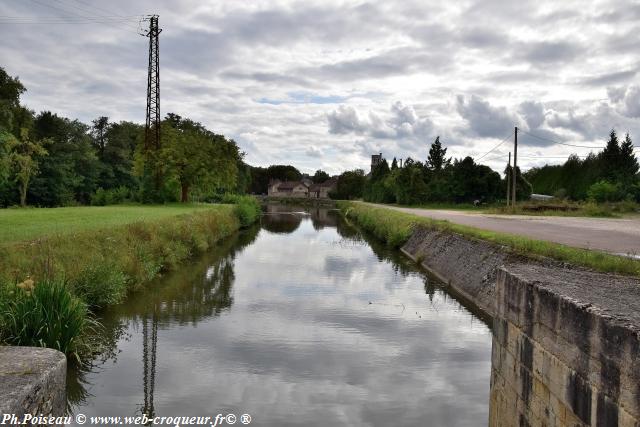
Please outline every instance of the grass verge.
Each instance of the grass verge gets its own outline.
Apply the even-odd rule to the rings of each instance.
[[[183,215],[175,215],[176,207],[167,207],[168,213],[158,213],[161,207],[153,207],[155,219],[138,220],[127,224],[75,231],[70,229],[62,233],[46,235],[37,239],[0,246],[0,341],[6,344],[44,346],[58,349],[66,353],[79,355],[87,350],[85,335],[90,331],[91,311],[121,302],[130,291],[140,288],[164,272],[174,269],[185,261],[209,249],[219,240],[256,221],[260,214],[260,206],[254,198],[242,197],[235,200],[236,205],[213,205],[183,210]]]
[[[208,210],[212,206],[205,204],[171,204],[169,205],[137,205],[91,206],[51,208],[28,208],[0,209],[0,245],[4,246],[14,243],[34,239],[40,239],[44,237],[120,226],[136,222],[156,221],[161,219]]]
[[[551,216],[578,217],[621,218],[626,215],[639,213],[640,209],[640,205],[634,202],[597,203],[591,202],[574,202],[561,201],[552,203],[536,202],[522,202],[516,205],[515,209],[511,207],[501,206],[495,206],[484,209],[484,213],[512,215]]]
[[[423,227],[436,230],[456,233],[471,238],[487,241],[504,246],[514,253],[530,258],[545,257],[603,272],[621,274],[640,277],[640,260],[613,255],[597,251],[569,247],[564,245],[543,241],[505,233],[500,233],[452,223],[447,221],[431,219],[383,208],[376,208],[357,203],[343,201],[338,203],[338,207],[347,218],[352,219],[363,228],[393,247],[400,247],[408,240],[416,227]]]

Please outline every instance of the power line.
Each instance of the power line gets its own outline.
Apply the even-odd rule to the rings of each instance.
[[[117,26],[118,23],[114,22],[98,21],[101,19],[99,16],[93,17],[84,16],[70,11],[50,4],[44,3],[38,0],[30,0],[33,2],[38,4],[63,13],[65,15],[74,15],[72,16],[64,16],[61,18],[74,19],[73,16],[77,20],[78,18],[91,21],[95,21],[96,23],[100,23],[111,26],[118,29],[123,29],[132,30],[132,27],[128,27]]]
[[[556,144],[574,147],[580,148],[584,148],[601,149],[605,147],[597,146],[589,146],[570,144],[557,141],[547,138],[538,136],[529,132],[519,129],[522,132],[530,136],[538,139]]]
[[[490,150],[477,159],[476,161],[478,161],[485,157],[487,155],[492,152],[507,141],[513,134],[513,132],[510,133],[510,134],[499,143]]]
[[[61,0],[53,0],[55,1],[66,7],[73,9],[71,10],[79,9],[84,12],[90,14],[90,16],[95,15],[99,17],[102,16],[96,14],[94,9],[92,8],[87,8],[83,6],[78,6],[74,4],[70,4],[65,1]],[[110,14],[113,12],[108,12],[106,13]],[[137,26],[135,26],[136,31],[137,30]]]
[[[72,0],[75,1],[77,3],[79,3],[84,4],[93,8],[96,9],[100,10],[106,13],[112,13],[112,12],[106,9],[93,4],[91,4],[83,0]],[[127,16],[125,15],[114,15],[117,16]],[[145,15],[135,15],[139,17]]]
[[[8,19],[0,18],[0,23],[5,24],[78,24],[108,23],[128,23],[133,24],[132,20],[113,19],[105,18],[90,18],[79,20],[81,19],[59,19],[55,18],[35,19]]]

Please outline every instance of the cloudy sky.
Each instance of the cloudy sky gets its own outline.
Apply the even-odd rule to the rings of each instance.
[[[611,127],[640,141],[640,39],[640,3],[629,0],[585,1],[454,1],[396,0],[374,1],[179,1],[1,0],[0,11],[0,64],[10,75],[18,75],[28,90],[23,99],[32,110],[48,110],[87,122],[102,114],[117,120],[144,122],[148,40],[137,34],[139,14],[160,14],[160,40],[162,113],[174,112],[201,122],[209,128],[236,140],[254,166],[288,162],[309,173],[320,167],[332,173],[357,167],[368,169],[371,154],[381,152],[387,157],[425,159],[429,145],[438,134],[451,155],[480,157],[503,140],[508,140],[483,158],[482,162],[501,170],[510,149],[514,125],[540,138],[520,133],[519,164],[526,167],[560,162],[570,153],[587,154],[591,148],[570,147],[552,142],[601,147]]]

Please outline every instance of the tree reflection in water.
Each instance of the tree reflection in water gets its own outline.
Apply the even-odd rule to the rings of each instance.
[[[129,330],[142,330],[142,348],[144,401],[139,411],[151,417],[154,413],[154,395],[157,357],[158,351],[158,330],[173,324],[196,324],[203,319],[219,315],[233,305],[232,289],[235,278],[234,261],[237,255],[258,237],[259,227],[253,227],[222,241],[200,260],[175,272],[170,273],[133,294],[122,304],[110,308],[101,313],[100,320],[104,326],[93,339],[98,352],[94,356],[79,363],[70,363],[67,375],[67,411],[72,414],[75,407],[84,404],[91,395],[87,388],[91,385],[90,377],[99,372],[107,361],[117,362],[118,343],[132,339]]]

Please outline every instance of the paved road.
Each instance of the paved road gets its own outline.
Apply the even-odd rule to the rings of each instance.
[[[451,222],[493,231],[515,234],[525,236],[536,239],[549,241],[576,247],[601,250],[609,253],[640,255],[640,218],[611,219],[604,218],[558,217],[495,215],[461,211],[406,208],[381,205],[375,205],[436,219],[447,220]]]

